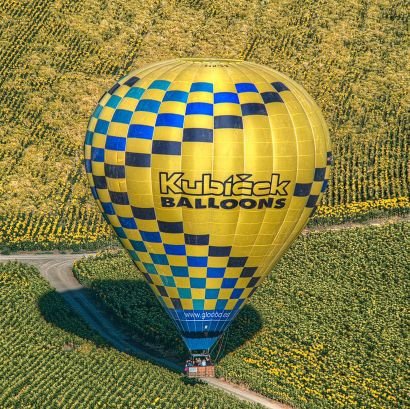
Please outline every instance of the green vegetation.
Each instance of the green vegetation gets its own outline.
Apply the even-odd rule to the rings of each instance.
[[[82,284],[93,289],[102,301],[111,308],[112,312],[123,319],[132,328],[132,334],[138,342],[144,342],[151,346],[158,347],[164,350],[177,352],[179,358],[187,352],[174,324],[159,304],[154,294],[139,273],[129,257],[124,251],[104,251],[95,257],[81,259],[74,264],[73,273]]]
[[[280,0],[276,1],[243,0],[233,1],[211,0],[115,0],[109,1],[87,0],[5,0],[0,3],[0,87],[2,125],[0,131],[0,241],[12,249],[32,247],[47,248],[67,246],[84,246],[88,243],[103,244],[110,234],[91,199],[82,166],[82,144],[88,118],[100,97],[119,77],[133,69],[158,60],[191,56],[238,57],[264,64],[283,72],[301,83],[318,102],[329,124],[334,150],[335,164],[329,190],[317,218],[338,221],[370,214],[375,211],[392,213],[408,211],[408,172],[409,150],[405,127],[408,96],[405,92],[409,77],[407,69],[407,10],[405,0],[349,1]]]
[[[224,353],[218,368],[219,375],[240,383],[245,383],[251,388],[267,396],[289,402],[299,408],[313,409],[322,408],[403,408],[409,405],[405,375],[410,369],[406,359],[408,326],[405,322],[406,298],[410,284],[408,273],[410,263],[409,222],[388,225],[309,234],[301,236],[286,254],[251,299],[244,313],[240,314],[226,336]],[[171,323],[131,262],[124,252],[106,252],[95,258],[83,259],[76,263],[75,271],[78,278],[95,290],[99,297],[120,317],[130,324],[137,337],[145,337],[149,341],[158,343],[164,348],[183,351],[182,345]]]
[[[207,408],[228,409],[251,408],[255,406],[237,401],[223,393],[202,384],[186,384],[180,376],[167,370],[119,352],[104,344],[66,305],[62,298],[49,287],[34,268],[15,263],[0,264],[0,308],[2,313],[0,324],[0,407],[9,409],[16,408],[32,409],[77,408],[134,408],[203,409]]]

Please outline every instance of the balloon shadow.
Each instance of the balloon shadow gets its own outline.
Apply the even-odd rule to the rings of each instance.
[[[220,339],[218,343],[213,350],[212,356],[218,361],[230,353],[231,353],[238,349],[245,343],[249,341],[262,329],[263,323],[260,313],[250,304],[246,304],[244,306]]]
[[[61,294],[74,313],[71,320],[69,314],[62,315],[54,308],[56,293],[52,292],[47,293],[40,298],[38,305],[43,317],[50,323],[80,337],[96,342],[95,331],[86,332],[78,327],[78,315],[82,316],[93,330],[99,332],[105,338],[105,342],[127,353],[130,345],[140,348],[148,354],[169,360],[181,365],[189,355],[188,351],[172,320],[163,309],[150,288],[144,280],[98,280],[91,283],[92,287],[68,291]],[[214,348],[213,356],[219,359],[238,348],[253,337],[262,328],[262,320],[260,314],[250,305],[245,305],[229,328],[227,333]],[[125,342],[114,342],[119,339]]]

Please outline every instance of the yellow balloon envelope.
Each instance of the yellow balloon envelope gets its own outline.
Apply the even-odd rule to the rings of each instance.
[[[151,65],[132,72],[117,83],[102,97],[89,122],[85,143],[85,165],[92,192],[98,206],[165,309],[173,319],[190,350],[208,350],[223,332],[274,265],[304,227],[326,188],[331,160],[330,143],[327,128],[319,109],[303,88],[284,75],[272,69],[254,63],[236,60],[198,59],[177,59]]]

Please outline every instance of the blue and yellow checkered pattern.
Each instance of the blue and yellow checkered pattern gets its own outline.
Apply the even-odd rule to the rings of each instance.
[[[225,329],[274,264],[303,228],[326,188],[331,161],[330,144],[327,128],[318,108],[303,89],[285,76],[271,69],[252,63],[233,60],[205,60],[183,59],[163,62],[132,72],[117,83],[101,98],[89,122],[85,143],[85,166],[93,195],[106,220],[110,224],[135,263],[186,339],[216,339]],[[279,174],[281,179],[290,181],[284,208],[225,209],[208,207],[196,208],[187,206],[163,207],[159,182],[161,172],[182,172],[185,179],[198,180],[206,173],[218,180],[226,180],[230,175],[249,174],[256,180],[270,180],[273,174]],[[188,346],[208,347],[211,342],[188,342]],[[172,192],[172,196],[177,202],[184,194]]]

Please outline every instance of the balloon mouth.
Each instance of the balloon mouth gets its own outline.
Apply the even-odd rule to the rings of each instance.
[[[224,332],[219,331],[201,332],[187,332],[183,331],[181,335],[186,345],[190,352],[197,351],[209,351],[211,348],[217,341]]]
[[[191,353],[195,351],[199,351],[203,352],[204,351],[209,352],[212,347],[217,341],[219,339],[220,335],[218,336],[212,337],[196,338],[198,337],[193,338],[182,336],[184,337],[182,337],[187,347]]]
[[[206,331],[190,332],[184,331],[180,334],[184,337],[189,338],[201,339],[204,338],[213,338],[218,337],[223,334],[223,331]]]
[[[221,63],[219,64],[234,63],[241,63],[245,61],[242,59],[231,59],[217,58],[209,57],[211,58],[207,58],[197,57],[199,58],[193,57],[186,57],[184,58],[180,58],[181,60],[190,62],[206,64],[216,64]]]

